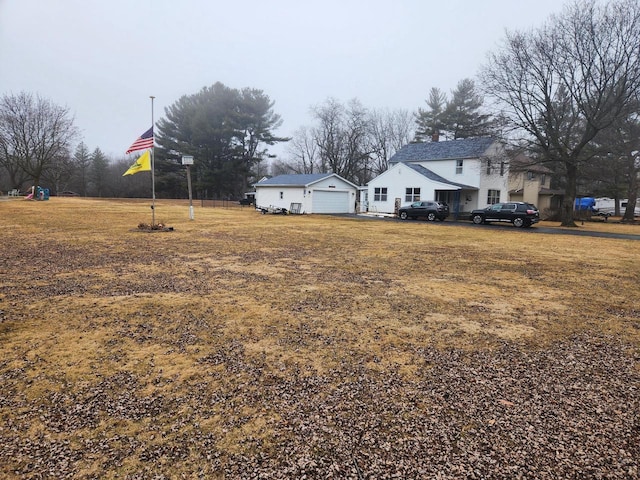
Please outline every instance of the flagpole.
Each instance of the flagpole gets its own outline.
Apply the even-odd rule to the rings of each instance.
[[[153,141],[151,151],[151,168],[152,190],[152,228],[155,227],[155,189],[154,166],[154,155],[155,143],[154,120],[154,96],[150,96],[151,102],[151,117],[152,137]]]

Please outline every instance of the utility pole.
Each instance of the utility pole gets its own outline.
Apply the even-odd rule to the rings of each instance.
[[[192,192],[191,179],[190,168],[193,163],[193,156],[189,156],[183,155],[182,158],[182,164],[186,166],[187,174],[188,191],[189,201],[189,216],[190,220],[194,220],[194,213],[192,199]]]

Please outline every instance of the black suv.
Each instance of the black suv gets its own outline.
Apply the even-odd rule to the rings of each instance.
[[[436,201],[417,201],[408,206],[401,207],[398,212],[399,219],[405,220],[409,218],[415,219],[419,217],[425,217],[427,220],[432,221],[436,219],[443,221],[449,214],[449,208],[448,203]]]
[[[529,227],[535,223],[539,222],[539,211],[534,205],[524,202],[509,202],[505,203],[498,203],[490,206],[484,209],[473,210],[470,215],[471,221],[475,224],[487,224],[491,222],[508,222],[517,227]]]

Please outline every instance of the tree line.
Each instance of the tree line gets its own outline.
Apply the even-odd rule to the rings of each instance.
[[[170,106],[155,126],[156,192],[159,197],[184,197],[186,179],[179,159],[185,154],[197,159],[193,168],[196,197],[238,199],[266,174],[334,172],[356,184],[364,184],[387,169],[390,157],[408,142],[440,141],[489,135],[502,139],[514,154],[523,152],[535,163],[547,165],[554,173],[555,187],[566,191],[561,215],[562,225],[573,225],[573,198],[582,194],[630,199],[624,219],[633,221],[633,206],[637,197],[640,150],[640,8],[637,0],[598,1],[582,0],[567,4],[561,13],[550,17],[542,26],[523,32],[509,32],[481,69],[476,80],[462,79],[449,95],[436,87],[430,89],[423,108],[414,111],[369,109],[356,98],[343,103],[333,98],[311,108],[312,125],[302,126],[288,139],[275,134],[283,119],[274,111],[274,102],[263,91],[252,88],[234,89],[218,82],[194,94],[183,96]],[[128,165],[124,159],[108,160],[97,147],[91,152],[82,142],[73,148],[78,135],[68,110],[32,94],[4,95],[0,100],[0,190],[47,182],[57,191],[68,189],[90,196],[148,196],[148,187],[140,176],[119,178]],[[286,156],[274,159],[268,148],[287,141]]]

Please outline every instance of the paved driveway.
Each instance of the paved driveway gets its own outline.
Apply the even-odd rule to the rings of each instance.
[[[623,234],[585,230],[580,228],[573,229],[561,228],[550,228],[537,225],[530,228],[518,229],[509,224],[475,225],[469,221],[461,220],[452,220],[448,219],[443,222],[428,222],[431,224],[445,226],[464,226],[470,228],[490,230],[501,229],[512,229],[527,234],[552,234],[581,236],[607,238],[631,240],[635,240],[640,241],[640,234]],[[390,221],[406,223],[409,221],[399,219],[395,217],[350,214],[345,216],[361,219],[368,219],[382,221]],[[419,220],[415,222],[427,223]]]

